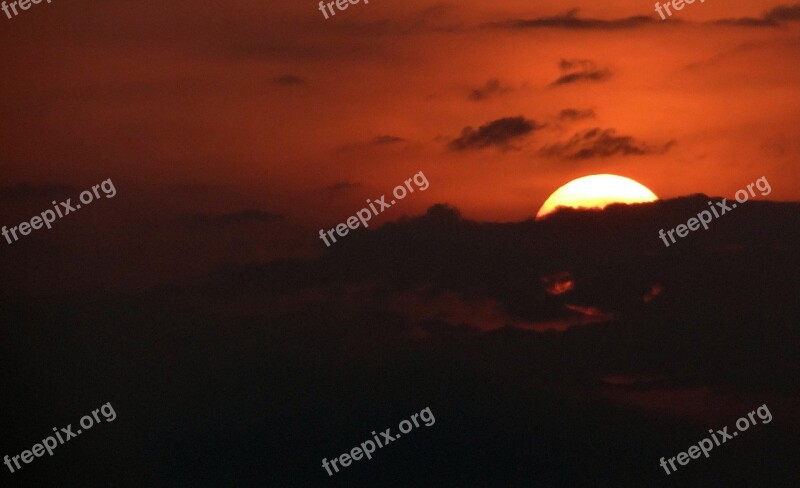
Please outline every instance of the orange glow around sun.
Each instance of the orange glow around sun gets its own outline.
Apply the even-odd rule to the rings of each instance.
[[[541,218],[553,212],[559,207],[584,208],[597,208],[601,209],[612,203],[640,203],[658,200],[657,196],[646,187],[631,179],[611,174],[600,174],[582,177],[574,180],[556,190],[544,203],[537,214],[536,219]]]

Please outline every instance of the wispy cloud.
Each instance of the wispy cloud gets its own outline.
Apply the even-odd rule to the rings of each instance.
[[[566,85],[586,81],[605,81],[611,77],[611,72],[608,70],[598,70],[594,71],[584,71],[567,74],[560,77],[551,84],[551,86]]]
[[[544,126],[538,125],[532,120],[528,120],[520,116],[497,119],[481,126],[477,130],[466,126],[462,131],[460,136],[449,143],[449,148],[454,151],[475,150],[494,146],[503,149],[512,149],[510,142],[525,136]]]
[[[613,19],[582,18],[577,16],[579,9],[574,8],[563,14],[549,17],[541,17],[529,19],[510,19],[498,22],[485,24],[486,27],[502,29],[518,30],[547,28],[556,29],[579,30],[608,30],[629,29],[656,23],[655,17],[641,16],[635,16]]]
[[[674,140],[660,146],[641,142],[630,136],[617,136],[615,129],[606,129],[594,128],[574,135],[567,141],[543,147],[540,151],[540,155],[568,160],[584,160],[596,158],[603,158],[613,156],[624,156],[658,154],[662,154],[668,151],[671,146],[675,144]]]
[[[482,101],[494,96],[498,96],[507,93],[513,89],[509,86],[504,86],[498,78],[492,78],[486,82],[486,83],[483,87],[471,90],[470,94],[468,98],[472,101]]]
[[[386,134],[388,135],[380,135],[373,138],[372,144],[379,145],[392,144],[406,141],[405,139],[395,136]]]
[[[361,183],[353,182],[349,182],[343,181],[328,186],[324,188],[324,192],[325,191],[329,199],[335,198],[350,191],[354,189],[360,188],[363,186]]]
[[[590,109],[581,110],[572,108],[568,108],[560,111],[557,119],[564,121],[575,121],[592,118],[595,118],[596,114],[595,114],[594,110]]]
[[[563,74],[550,85],[551,87],[565,85],[582,82],[598,82],[605,81],[611,78],[612,74],[611,70],[606,68],[600,69],[592,60],[576,59],[569,60],[563,59],[559,62],[559,66]]]
[[[383,134],[373,137],[371,140],[367,141],[354,142],[345,144],[338,148],[337,152],[342,152],[367,149],[373,147],[386,147],[398,145],[402,143],[407,142],[406,139],[390,134]]]

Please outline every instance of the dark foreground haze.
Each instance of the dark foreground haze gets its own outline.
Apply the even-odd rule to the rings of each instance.
[[[790,486],[796,475],[798,422],[799,204],[752,202],[667,249],[657,237],[658,222],[679,222],[706,205],[705,195],[653,203],[611,207],[601,212],[562,211],[545,220],[500,224],[464,220],[454,208],[438,204],[422,215],[351,236],[320,258],[228,267],[191,286],[156,286],[140,292],[86,291],[36,296],[17,294],[2,307],[2,391],[10,408],[3,418],[3,450],[16,454],[105,401],[114,404],[117,421],[92,430],[13,475],[14,486],[106,487],[237,486]],[[429,405],[437,423],[409,434],[329,478],[321,464],[369,438]],[[658,463],[766,403],[773,417],[667,477]]]

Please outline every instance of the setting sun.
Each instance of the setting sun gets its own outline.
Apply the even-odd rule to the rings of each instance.
[[[639,203],[653,201],[659,199],[650,189],[631,179],[611,174],[601,174],[582,177],[574,180],[556,190],[544,203],[535,217],[538,219],[553,212],[559,207],[584,208],[603,208],[612,203]]]

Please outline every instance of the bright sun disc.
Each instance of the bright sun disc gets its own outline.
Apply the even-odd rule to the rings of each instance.
[[[601,209],[612,203],[640,203],[658,200],[657,196],[646,187],[631,179],[611,174],[601,174],[582,177],[574,180],[556,190],[544,203],[535,217],[538,219],[555,211],[557,207],[586,208],[597,208]]]

